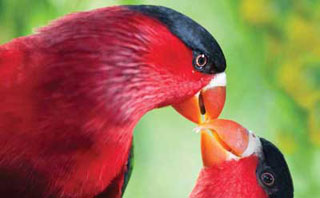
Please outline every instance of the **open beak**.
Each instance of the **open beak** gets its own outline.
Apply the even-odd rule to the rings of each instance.
[[[234,159],[239,159],[248,156],[252,154],[256,151],[257,143],[257,137],[252,133],[239,124],[235,122],[230,120],[217,119],[200,125],[199,129],[201,133],[201,148],[203,163],[204,167],[211,167],[226,161]]]
[[[221,113],[225,103],[226,95],[226,73],[220,73],[215,76],[208,85],[198,92],[197,94],[183,102],[172,106],[181,114],[188,119],[198,124],[200,124],[208,120],[216,119]]]

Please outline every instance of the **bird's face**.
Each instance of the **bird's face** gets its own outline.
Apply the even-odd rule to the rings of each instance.
[[[217,119],[201,126],[201,148],[204,167],[201,172],[196,185],[191,195],[192,198],[216,198],[220,197],[227,198],[293,198],[293,185],[289,170],[285,160],[282,154],[273,144],[266,140],[258,137],[237,123],[229,120],[223,120]]]
[[[142,18],[144,27],[139,30],[144,31],[147,36],[147,51],[142,55],[142,59],[150,69],[150,79],[157,82],[157,86],[166,98],[159,103],[157,107],[168,105],[173,105],[174,108],[184,116],[193,122],[200,123],[207,119],[217,118],[224,106],[225,98],[226,76],[224,72],[226,67],[226,62],[222,50],[214,38],[201,26],[189,18],[173,10],[167,8],[156,6],[128,6],[129,9],[137,13],[136,18]]]

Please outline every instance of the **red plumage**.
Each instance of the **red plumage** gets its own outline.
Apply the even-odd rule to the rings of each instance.
[[[259,161],[257,156],[254,155],[249,157],[238,160],[227,161],[212,167],[203,168],[201,171],[196,184],[189,198],[255,198],[266,198],[268,197],[266,193],[263,189],[258,183],[256,176],[256,172],[257,166]]]
[[[108,185],[113,187],[103,197],[120,197],[122,183],[132,139],[132,132],[137,122],[146,112],[155,108],[177,103],[193,95],[211,80],[213,76],[195,72],[192,63],[192,51],[166,28],[163,24],[156,20],[123,7],[113,7],[69,15],[40,30],[37,34],[16,39],[0,47],[0,159],[0,193],[9,197],[75,197],[92,198],[106,189]]]

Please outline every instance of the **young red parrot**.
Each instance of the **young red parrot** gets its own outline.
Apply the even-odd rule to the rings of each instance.
[[[117,6],[72,14],[57,20],[32,35],[16,39],[0,47],[0,196],[7,198],[115,198],[121,197],[129,175],[133,129],[141,117],[147,112],[156,108],[172,105],[187,118],[197,123],[202,122],[202,118],[209,119],[216,118],[222,110],[225,99],[225,74],[226,62],[222,51],[215,39],[202,27],[194,21],[180,13],[168,8],[156,6]]]
[[[202,156],[204,167],[201,171],[196,184],[189,198],[293,198],[293,184],[289,170],[284,157],[275,145],[265,139],[257,137],[256,135],[249,131],[239,124],[231,120],[215,119],[200,126],[201,132],[201,144]]]

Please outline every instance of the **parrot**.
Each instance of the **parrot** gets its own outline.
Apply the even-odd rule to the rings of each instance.
[[[105,7],[88,11],[72,13],[55,20],[48,25],[37,30],[34,34],[14,39],[0,46],[0,196],[4,198],[118,198],[122,197],[132,169],[133,150],[132,146],[133,130],[142,116],[153,109],[171,106],[190,121],[198,123],[218,117],[225,103],[226,91],[226,60],[221,48],[213,36],[202,26],[182,13],[166,7],[147,5]]]
[[[190,198],[284,198],[293,198],[294,191],[292,178],[288,166],[284,157],[280,150],[271,142],[254,134],[235,121],[223,119],[213,119],[208,122],[201,124],[199,128],[201,135],[201,148],[203,167],[199,175],[195,186],[190,195]]]

